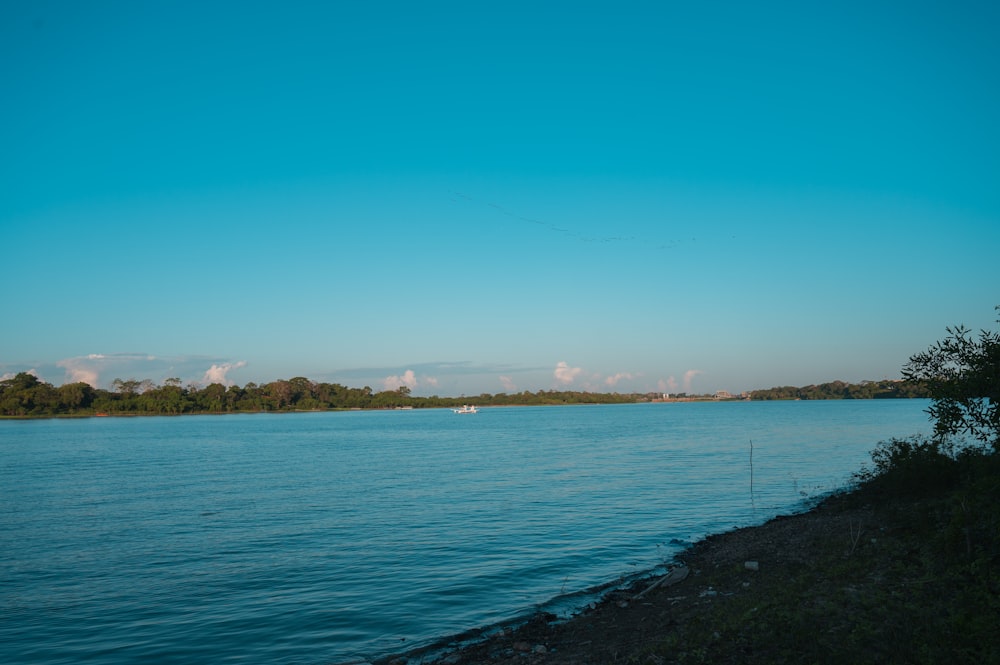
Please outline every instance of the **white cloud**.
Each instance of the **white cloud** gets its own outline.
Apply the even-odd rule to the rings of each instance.
[[[672,393],[677,392],[679,385],[674,376],[670,376],[666,381],[662,380],[662,379],[658,381],[658,387],[661,392],[665,392]]]
[[[694,378],[699,375],[704,373],[700,370],[693,369],[685,372],[683,380],[684,390],[686,392],[690,392],[692,388],[692,383]]]
[[[107,371],[114,371],[129,377],[140,375],[149,369],[148,363],[158,361],[156,357],[145,354],[138,354],[126,353],[109,355],[96,353],[92,353],[85,356],[64,359],[57,362],[56,366],[65,369],[65,383],[85,382],[94,387],[99,387],[100,376]]]
[[[228,372],[241,368],[247,365],[246,361],[239,361],[235,363],[230,363],[212,364],[210,368],[206,371],[201,381],[204,385],[208,385],[216,383],[228,386],[233,385],[233,381],[227,378]]]
[[[84,382],[97,389],[100,373],[100,367],[98,366],[105,357],[97,354],[91,354],[84,358],[71,358],[58,361],[56,365],[65,369],[65,383],[73,383]]]
[[[571,384],[582,372],[582,368],[575,368],[569,367],[565,361],[560,361],[557,365],[554,371],[554,376],[557,382],[567,385]]]
[[[500,376],[499,380],[505,391],[510,392],[517,392],[517,387],[514,383],[511,377],[507,376]]]
[[[637,377],[630,373],[619,372],[612,376],[609,376],[604,379],[605,384],[611,387],[616,386],[622,379],[630,380]]]
[[[439,392],[444,395],[477,394],[489,389],[491,385],[495,388],[499,376],[507,377],[509,384],[500,379],[502,385],[506,385],[509,391],[516,391],[515,383],[537,386],[551,376],[552,366],[513,366],[509,364],[479,364],[468,361],[438,361],[408,364],[402,368],[398,366],[341,368],[332,370],[328,373],[310,377],[318,380],[333,381],[353,386],[366,385],[382,390],[388,379],[390,391],[404,384],[403,369],[410,368],[414,373],[417,387],[413,391]]]
[[[197,382],[206,385],[211,383],[234,384],[226,375],[233,370],[246,366],[246,361],[235,362],[224,359],[207,358],[203,356],[180,356],[162,357],[141,353],[124,353],[108,354],[93,353],[86,355],[60,360],[55,364],[65,372],[64,383],[84,382],[96,387],[106,387],[114,378],[144,380],[159,383],[168,378],[175,377],[181,378],[183,382]],[[208,370],[203,369],[206,365],[210,365]]]
[[[396,390],[403,386],[407,386],[411,389],[415,388],[418,382],[417,381],[415,373],[411,370],[406,370],[401,377],[395,375],[387,377],[383,380],[383,386],[386,391]]]

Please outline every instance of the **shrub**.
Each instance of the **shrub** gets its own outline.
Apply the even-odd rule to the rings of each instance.
[[[954,488],[961,478],[960,466],[954,454],[953,444],[947,439],[928,439],[922,436],[915,436],[902,439],[896,438],[881,442],[871,454],[874,467],[870,469],[866,468],[855,475],[855,480],[879,491],[900,496],[927,496]]]

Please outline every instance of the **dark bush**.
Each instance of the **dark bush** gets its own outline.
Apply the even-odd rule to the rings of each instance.
[[[951,445],[947,440],[929,439],[922,436],[915,436],[903,439],[892,439],[880,442],[871,455],[874,468],[864,469],[855,476],[857,481],[878,492],[899,496],[916,497],[933,495],[955,488],[961,479],[961,465],[955,456]]]

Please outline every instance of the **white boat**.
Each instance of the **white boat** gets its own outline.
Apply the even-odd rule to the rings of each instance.
[[[465,405],[462,407],[457,409],[453,409],[453,412],[459,414],[473,414],[479,412],[476,406]]]

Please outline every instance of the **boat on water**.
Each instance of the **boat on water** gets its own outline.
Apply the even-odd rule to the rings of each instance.
[[[465,405],[460,408],[454,409],[453,408],[453,412],[457,414],[473,414],[478,412],[478,408],[473,405]]]

